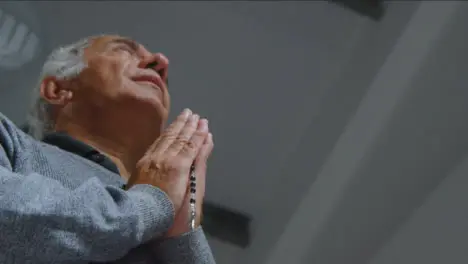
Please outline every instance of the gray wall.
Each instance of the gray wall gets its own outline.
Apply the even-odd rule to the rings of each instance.
[[[463,264],[468,263],[468,179],[468,155],[454,169],[427,198],[421,207],[414,211],[410,218],[400,228],[388,242],[369,263],[372,264],[412,264],[416,263],[433,264]]]

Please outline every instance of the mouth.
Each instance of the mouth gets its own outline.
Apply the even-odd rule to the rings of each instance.
[[[164,86],[164,83],[161,77],[160,76],[155,74],[156,75],[141,75],[133,77],[132,80],[133,81],[137,83],[152,86],[160,90],[161,92]]]

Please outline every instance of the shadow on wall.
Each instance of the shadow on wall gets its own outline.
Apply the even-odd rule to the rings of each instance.
[[[35,12],[31,7],[29,2],[12,2],[2,1],[0,4],[0,111],[18,124],[24,122],[27,109],[30,101],[29,96],[34,83],[38,75],[39,71],[44,55],[42,51],[44,37],[42,32],[40,20]]]

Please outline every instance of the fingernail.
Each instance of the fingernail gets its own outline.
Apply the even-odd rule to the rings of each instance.
[[[195,114],[190,117],[191,121],[191,122],[195,123],[198,122],[199,116],[198,114]]]
[[[186,108],[185,110],[184,108],[182,115],[185,117],[189,117],[191,113],[192,113],[190,109]]]
[[[201,126],[200,125],[200,130],[204,132],[208,130],[208,123],[206,119],[202,119]]]

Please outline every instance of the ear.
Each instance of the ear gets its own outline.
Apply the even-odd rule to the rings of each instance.
[[[56,105],[64,105],[72,99],[73,95],[72,91],[69,89],[67,89],[66,81],[61,81],[54,77],[47,77],[42,80],[40,87],[40,93],[41,97],[51,104]]]

